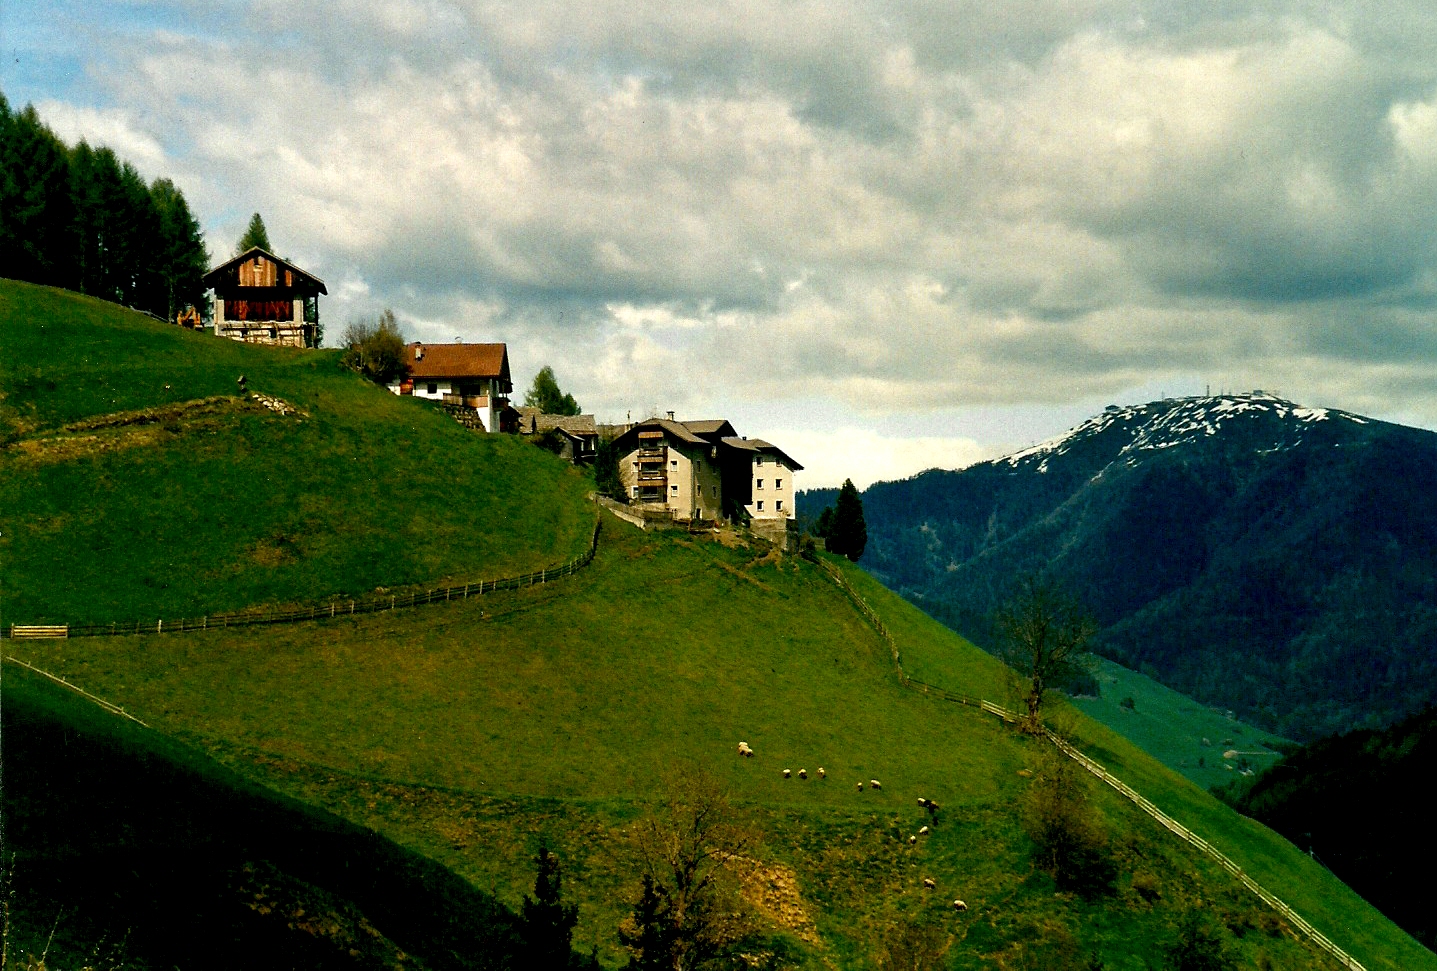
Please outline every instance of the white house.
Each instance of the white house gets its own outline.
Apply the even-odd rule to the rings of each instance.
[[[416,342],[407,346],[406,359],[410,373],[388,387],[393,393],[428,398],[451,406],[474,410],[485,431],[518,431],[504,426],[504,416],[515,414],[507,407],[512,389],[506,343],[474,344],[469,343],[431,344]]]

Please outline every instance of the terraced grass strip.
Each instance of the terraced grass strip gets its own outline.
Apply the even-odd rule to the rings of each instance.
[[[467,599],[473,596],[543,584],[572,575],[591,563],[596,552],[602,520],[596,519],[588,548],[578,556],[562,564],[518,576],[432,589],[407,595],[379,595],[345,601],[331,600],[322,604],[270,612],[242,611],[209,615],[196,619],[133,621],[75,625],[26,626],[11,624],[8,630],[0,627],[0,638],[128,636],[146,634],[180,633],[232,627],[293,623],[394,610]]]

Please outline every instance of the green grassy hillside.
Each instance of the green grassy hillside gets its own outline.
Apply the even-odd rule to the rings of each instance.
[[[1244,770],[1256,772],[1274,765],[1283,749],[1292,747],[1295,743],[1257,728],[1172,690],[1145,675],[1100,658],[1095,674],[1102,696],[1076,698],[1072,703],[1086,714],[1142,746],[1145,750],[1204,789],[1229,784]],[[1225,759],[1226,751],[1238,753]]]
[[[247,782],[191,748],[109,712],[17,665],[6,663],[3,674],[4,795],[3,808],[4,859],[0,866],[0,891],[7,906],[7,968],[173,968],[474,967],[494,955],[517,953],[516,917],[486,894],[426,858],[330,814]]]
[[[593,515],[581,504],[586,484],[560,461],[509,437],[475,435],[424,403],[384,394],[338,364],[338,353],[243,346],[168,326],[101,300],[0,280],[0,496],[5,622],[102,622],[189,617],[265,603],[304,601],[402,586],[513,575],[565,560],[585,548]],[[249,391],[278,398],[297,410],[283,415],[238,392],[241,374]]]
[[[884,645],[816,566],[679,535],[647,535],[610,519],[593,567],[561,583],[415,611],[249,632],[18,644],[28,657],[128,706],[165,731],[203,745],[240,772],[371,827],[431,856],[513,906],[532,880],[530,859],[541,835],[560,848],[581,910],[579,937],[611,966],[620,962],[614,933],[636,881],[636,860],[622,833],[671,768],[691,759],[716,773],[767,837],[763,859],[798,889],[787,920],[810,941],[810,960],[856,966],[872,962],[884,927],[915,914],[937,921],[954,937],[954,967],[1040,967],[1045,955],[1096,951],[1111,968],[1159,967],[1182,913],[1203,906],[1227,924],[1229,945],[1251,967],[1264,955],[1279,969],[1322,966],[1235,883],[1102,787],[1089,791],[1112,835],[1121,874],[1113,895],[1092,901],[1060,893],[1035,865],[1016,810],[1039,744],[1013,735],[989,716],[901,688]],[[1080,743],[1206,834],[1373,968],[1437,967],[1432,957],[1286,843],[1245,821],[1117,736],[1080,718]],[[1001,694],[1003,679],[989,658],[874,584],[864,592],[883,612],[916,676],[977,695]],[[944,806],[935,832],[911,848],[906,839],[928,820],[915,801],[921,794]],[[781,770],[821,766],[827,779],[782,779]],[[1155,901],[1132,888],[1137,873],[1158,883]],[[960,919],[945,904],[962,896],[972,909]],[[881,779],[882,791],[857,791],[857,780]],[[759,756],[738,759],[737,741],[749,741]],[[922,890],[925,875],[937,879],[941,893]]]
[[[581,907],[577,941],[613,968],[622,962],[615,932],[637,891],[639,860],[627,833],[674,773],[696,764],[716,777],[762,837],[748,897],[791,942],[807,967],[874,967],[889,929],[915,919],[940,929],[952,969],[1101,967],[1134,971],[1164,967],[1182,924],[1195,914],[1219,935],[1239,967],[1322,968],[1326,963],[1229,876],[1087,776],[1078,782],[1105,833],[1116,876],[1109,891],[1088,896],[1061,889],[1040,865],[1020,811],[1048,744],[1014,734],[991,716],[901,687],[886,645],[817,564],[678,532],[649,534],[607,517],[593,564],[560,582],[427,608],[287,626],[180,635],[6,642],[6,650],[127,707],[164,734],[203,749],[243,776],[386,835],[514,907],[533,883],[532,857],[541,837],[564,859],[567,892]],[[312,420],[286,426],[286,455],[273,461],[318,481],[355,455],[326,448],[338,428],[349,441],[387,441],[385,422],[513,466],[507,490],[478,490],[452,520],[490,549],[509,546],[534,556],[581,547],[589,515],[581,484],[529,446],[466,434],[420,407],[354,381],[320,357],[295,356],[294,388],[325,382],[354,407],[313,409]],[[1224,850],[1373,969],[1437,969],[1437,960],[1296,851],[1080,713],[1062,714],[1080,745]],[[993,660],[854,569],[848,573],[894,633],[910,674],[960,693],[1003,700],[1004,675]],[[62,457],[51,463],[89,481],[132,474],[104,457]],[[372,493],[335,493],[323,511],[332,523],[360,517]],[[214,429],[212,454],[245,450],[244,426]],[[128,489],[100,492],[84,513],[99,524]],[[50,427],[6,399],[29,442]],[[163,562],[164,553],[141,533],[130,553],[139,562]],[[117,609],[140,609],[147,588],[114,590]],[[437,458],[431,472],[416,458],[412,473],[441,483],[454,470]],[[41,499],[15,489],[5,501],[57,502],[40,482]],[[157,484],[193,468],[175,447],[173,468]],[[917,805],[920,796],[942,804],[935,822]],[[148,375],[103,371],[114,386]],[[65,297],[49,297],[48,314],[68,313]],[[377,586],[387,564],[363,563]],[[28,462],[22,441],[3,461]],[[752,760],[736,755],[740,739],[758,752]],[[62,523],[51,536],[63,546],[71,535]],[[24,577],[32,600],[48,589]],[[32,558],[6,575],[40,569]],[[84,601],[82,582],[62,595]]]

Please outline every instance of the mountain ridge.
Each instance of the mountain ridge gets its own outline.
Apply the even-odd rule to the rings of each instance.
[[[1437,480],[1437,434],[1331,409],[1313,409],[1259,392],[1176,399],[1106,410],[1060,437],[959,471],[932,470],[906,480],[874,484],[863,495],[871,542],[863,565],[891,587],[979,643],[992,642],[986,619],[1018,576],[1042,574],[1083,598],[1099,621],[1098,651],[1206,703],[1231,708],[1260,726],[1300,739],[1393,721],[1431,702],[1437,622],[1437,507],[1421,484]],[[801,496],[799,514],[812,516],[818,493]]]

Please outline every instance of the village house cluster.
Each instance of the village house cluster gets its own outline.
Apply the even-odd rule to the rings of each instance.
[[[563,416],[511,405],[512,384],[506,343],[428,344],[416,341],[406,346],[407,375],[389,385],[390,392],[436,400],[467,426],[487,432],[557,436],[560,454],[576,464],[592,461],[601,438],[614,440],[622,484],[631,505],[687,521],[747,520],[789,530],[794,519],[795,476],[803,467],[775,444],[741,436],[727,420],[679,421],[673,414],[621,425],[597,425],[593,415]],[[316,345],[319,294],[328,294],[323,281],[257,246],[212,269],[203,280],[214,292],[214,335],[248,343],[303,347]]]

